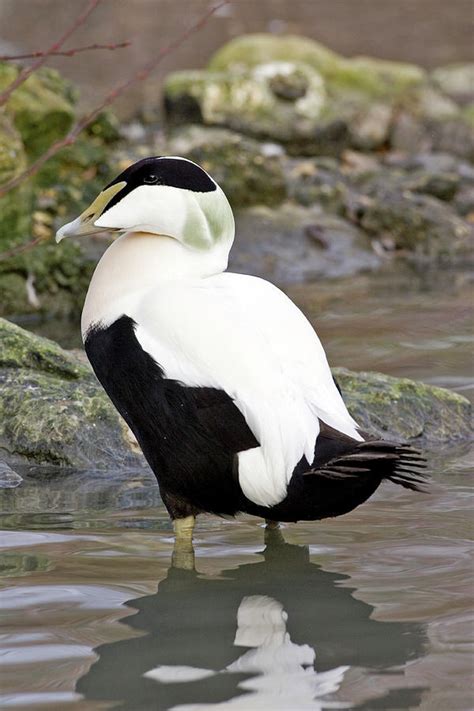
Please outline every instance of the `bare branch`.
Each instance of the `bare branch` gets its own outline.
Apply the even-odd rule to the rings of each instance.
[[[94,120],[100,113],[133,85],[146,79],[159,63],[204,26],[211,16],[223,6],[228,4],[230,0],[223,0],[211,8],[194,24],[158,53],[155,57],[145,64],[125,82],[116,86],[95,109],[81,118],[71,129],[68,134],[54,143],[35,161],[23,172],[0,187],[0,197],[17,186],[27,178],[35,174],[44,164],[49,159],[65,147],[73,144],[82,130]]]
[[[30,249],[38,244],[42,241],[44,241],[44,237],[35,237],[35,238],[25,243],[20,244],[15,246],[10,249],[0,253],[0,261],[3,261],[19,254]]]
[[[37,51],[29,54],[9,55],[0,55],[0,61],[18,61],[20,60],[41,57],[61,56],[70,57],[82,52],[93,50],[114,50],[128,47],[132,44],[129,40],[113,44],[94,44],[82,47],[74,48],[68,50],[58,51]]]
[[[34,72],[44,65],[51,53],[59,51],[63,45],[69,38],[86,20],[99,4],[102,0],[90,0],[84,11],[79,15],[59,40],[54,43],[48,50],[31,65],[25,68],[19,73],[17,77],[0,95],[0,106],[4,105],[10,97],[13,91],[17,88]]]

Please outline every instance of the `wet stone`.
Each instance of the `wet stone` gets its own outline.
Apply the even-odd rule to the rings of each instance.
[[[0,461],[0,489],[4,489],[15,488],[20,485],[23,481],[23,477],[16,473],[9,465],[2,461]]]

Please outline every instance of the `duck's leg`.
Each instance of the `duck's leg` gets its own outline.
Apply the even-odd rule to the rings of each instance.
[[[265,519],[266,523],[266,529],[268,530],[272,530],[277,529],[281,526],[280,525],[279,521],[269,520],[271,519]]]
[[[175,535],[174,547],[172,557],[172,566],[181,569],[193,570],[195,557],[193,545],[193,533],[196,519],[193,514],[183,518],[177,518],[173,520],[173,524]]]
[[[172,557],[172,567],[191,570],[194,569],[193,533],[195,524],[195,517],[198,512],[194,507],[187,502],[170,493],[160,485],[160,492],[164,503],[172,520],[175,536],[174,547]]]
[[[271,545],[273,546],[286,543],[280,528],[280,522],[266,519],[266,525],[264,533],[264,541],[266,545]]]

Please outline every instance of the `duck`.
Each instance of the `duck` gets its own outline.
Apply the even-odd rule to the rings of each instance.
[[[284,292],[263,278],[226,271],[235,233],[233,211],[223,190],[201,165],[179,156],[151,156],[135,162],[112,180],[80,216],[59,229],[56,240],[108,231],[116,236],[95,267],[80,320],[85,352],[102,387],[135,436],[157,480],[161,496],[174,525],[175,539],[191,545],[196,516],[203,513],[234,517],[241,512],[263,518],[271,529],[281,522],[311,521],[346,514],[367,500],[385,480],[414,491],[422,489],[424,460],[420,452],[407,444],[368,436],[351,416],[331,372],[323,346],[309,321]]]

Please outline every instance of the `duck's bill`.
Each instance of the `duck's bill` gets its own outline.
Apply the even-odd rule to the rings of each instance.
[[[114,196],[126,186],[126,181],[122,181],[113,185],[101,192],[89,207],[77,218],[61,227],[56,234],[56,242],[58,243],[66,237],[75,236],[83,236],[95,234],[108,230],[103,226],[97,226],[95,223],[104,212]]]

